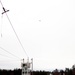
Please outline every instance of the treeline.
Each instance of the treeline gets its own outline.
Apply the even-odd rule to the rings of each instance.
[[[75,67],[71,68],[73,69],[66,68],[65,70],[60,70],[56,69],[52,71],[34,71],[29,74],[34,75],[75,75]],[[4,70],[0,69],[0,75],[22,75],[21,72],[23,70],[19,69],[9,70]]]
[[[1,70],[0,68],[0,75],[22,75],[21,72],[23,70],[19,69],[9,70]],[[51,73],[48,71],[34,71],[29,74],[33,75],[49,75]]]
[[[21,75],[21,69],[7,70],[3,69],[2,71],[0,68],[0,75]]]
[[[16,69],[14,70],[0,70],[0,75],[21,75],[21,69]],[[41,71],[34,71],[29,74],[34,75],[46,75],[51,72]]]

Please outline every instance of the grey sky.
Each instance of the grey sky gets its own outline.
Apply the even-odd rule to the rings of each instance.
[[[37,69],[48,69],[63,68],[68,67],[70,68],[75,62],[75,27],[75,1],[73,0],[2,0],[3,4],[4,4],[5,8],[10,10],[8,13],[8,15],[19,37],[26,51],[29,56],[29,57],[34,59],[34,68]],[[0,24],[3,20],[2,26],[2,38],[0,38],[0,46],[13,53],[21,58],[26,58],[26,56],[23,51],[12,29],[5,15],[3,15],[3,19],[1,17],[0,20]],[[5,52],[1,50],[0,49],[0,53],[12,57],[13,62],[8,62],[8,60],[11,61],[11,59],[0,56],[0,60],[2,63],[0,62],[0,68],[9,68],[8,66],[9,64],[10,68],[19,67],[20,67],[20,61],[16,61],[18,60],[10,55],[9,55]],[[2,13],[2,9],[0,5],[0,13]],[[0,31],[1,33],[1,28]],[[1,23],[0,25],[1,27]],[[6,65],[7,63],[7,67]],[[6,62],[3,62],[4,61]]]

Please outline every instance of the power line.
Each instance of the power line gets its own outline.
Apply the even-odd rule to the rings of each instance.
[[[5,49],[1,47],[0,48],[6,52],[19,59],[21,59],[19,57],[11,53]]]
[[[27,57],[28,57],[28,55],[25,50],[17,34],[9,18],[6,12],[7,12],[5,8],[4,8],[2,3],[1,0],[0,1],[0,2],[2,6],[4,12],[3,15],[5,13],[8,20],[16,36],[23,50]]]
[[[1,17],[1,38],[2,36],[2,30],[3,18],[3,14]]]
[[[3,56],[11,59],[12,58],[6,55],[0,54],[0,56]]]
[[[0,55],[1,56],[2,56],[10,58],[10,59],[6,59],[4,60],[0,59],[0,62],[21,62],[21,60],[17,60],[11,59],[12,58],[11,57],[1,54]]]
[[[1,1],[1,0],[0,1],[0,2],[2,6],[3,9],[3,5]]]
[[[25,50],[17,34],[9,18],[6,12],[6,15],[8,19],[13,30],[21,46],[23,50],[27,56],[28,58],[28,55]]]

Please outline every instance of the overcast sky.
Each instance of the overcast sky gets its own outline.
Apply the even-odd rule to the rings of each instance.
[[[11,10],[7,13],[12,23],[14,28],[22,43],[30,59],[33,58],[34,60],[34,69],[43,70],[52,69],[56,69],[56,68],[60,69],[64,69],[66,67],[71,68],[74,63],[75,65],[75,0],[2,0],[2,2],[5,8]],[[17,39],[9,22],[5,14],[4,13],[3,18],[1,14],[0,15],[0,47],[2,47],[15,55],[21,58],[21,59],[25,58],[25,59],[27,58],[22,48]],[[20,60],[5,52],[1,49],[0,50],[0,54],[2,54],[11,57],[9,58],[2,56],[0,56],[0,68],[4,68],[8,69],[19,68],[21,67],[21,62]],[[2,8],[0,4],[0,13],[2,13]],[[1,34],[2,32],[2,36],[1,38]]]

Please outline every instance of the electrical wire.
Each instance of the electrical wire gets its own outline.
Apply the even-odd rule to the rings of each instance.
[[[2,29],[3,19],[3,15],[1,15],[1,38],[2,36]]]
[[[5,49],[1,47],[0,48],[0,49],[4,50],[6,52],[19,59],[21,59],[19,57],[13,54]]]
[[[3,9],[3,5],[1,1],[1,0],[0,1],[0,2],[2,6]]]
[[[0,54],[0,56],[6,57],[11,59],[12,58],[6,55]]]
[[[27,57],[28,57],[28,55],[25,50],[17,34],[9,18],[6,12],[6,15],[8,19],[13,30],[21,46]]]
[[[4,11],[9,22],[17,38],[23,50],[27,57],[28,57],[28,55],[25,50],[17,34],[9,18],[5,10],[5,8],[4,8],[2,3],[1,0],[0,0],[1,6],[2,4],[3,11]]]

